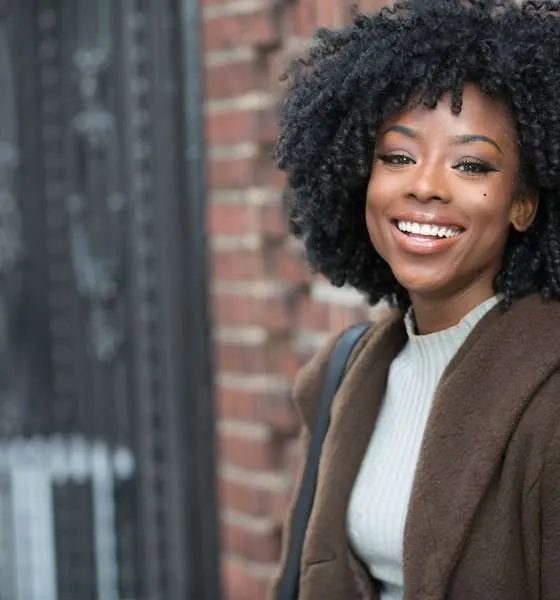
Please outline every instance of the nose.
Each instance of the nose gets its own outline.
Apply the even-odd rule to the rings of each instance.
[[[445,170],[444,166],[434,162],[427,162],[424,164],[417,165],[417,167],[411,175],[407,196],[422,202],[438,201],[446,203],[450,201],[450,193],[448,188]]]

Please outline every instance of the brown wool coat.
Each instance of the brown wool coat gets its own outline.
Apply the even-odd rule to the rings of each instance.
[[[507,313],[495,307],[481,320],[446,369],[437,390],[423,443],[405,527],[404,556],[405,600],[560,600],[560,302],[545,303],[533,294],[517,301]],[[300,600],[378,600],[376,585],[347,546],[346,515],[350,493],[375,422],[390,364],[407,339],[401,316],[395,314],[366,334],[354,354],[347,375],[333,404],[331,425],[323,448],[315,501],[306,535],[301,566]],[[294,389],[294,398],[303,418],[303,442],[307,444],[327,360],[332,347],[331,343],[301,371]],[[291,517],[291,507],[285,525],[283,564]],[[275,582],[268,598],[273,598]]]

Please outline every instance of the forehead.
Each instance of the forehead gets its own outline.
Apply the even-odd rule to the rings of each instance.
[[[470,84],[464,88],[462,108],[460,113],[456,114],[452,112],[450,94],[443,95],[434,110],[420,105],[410,110],[402,111],[386,120],[381,128],[381,132],[392,126],[397,124],[406,126],[425,134],[452,136],[468,134],[475,134],[484,135],[501,142],[513,149],[517,149],[517,136],[513,117],[509,108],[505,102],[491,97],[483,93],[477,86]]]

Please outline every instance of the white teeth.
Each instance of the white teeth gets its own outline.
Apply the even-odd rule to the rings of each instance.
[[[461,233],[461,229],[454,227],[446,227],[435,225],[425,224],[414,222],[402,221],[397,221],[397,226],[400,231],[417,235],[442,238],[449,238],[454,237]]]
[[[422,235],[424,235],[428,236],[432,235],[432,229],[431,225],[425,224],[421,225],[420,224],[420,229],[419,233]]]

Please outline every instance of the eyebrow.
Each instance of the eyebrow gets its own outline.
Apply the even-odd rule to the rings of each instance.
[[[492,139],[484,135],[478,134],[467,134],[463,135],[453,136],[451,139],[451,144],[458,145],[476,142],[482,142],[490,144],[498,150],[502,154],[504,153],[497,143]],[[414,130],[402,125],[394,125],[383,131],[383,136],[390,132],[396,132],[412,139],[417,139],[418,135]]]
[[[383,133],[383,136],[390,132],[394,132],[399,133],[407,137],[414,139],[418,137],[417,133],[413,130],[407,127],[400,125],[393,125],[385,130]]]
[[[478,134],[468,134],[464,135],[454,136],[452,139],[452,143],[456,145],[466,144],[474,142],[484,142],[489,144],[493,146],[503,155],[503,152],[497,143],[492,139],[486,136]]]

